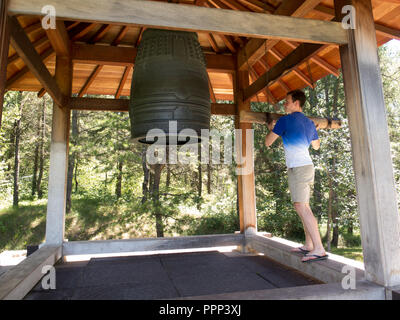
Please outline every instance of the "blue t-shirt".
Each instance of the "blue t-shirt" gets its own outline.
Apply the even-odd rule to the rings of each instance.
[[[273,130],[274,133],[282,137],[284,146],[286,160],[286,164],[288,168],[298,167],[313,164],[309,153],[309,148],[311,141],[318,140],[318,134],[315,126],[312,120],[308,119],[302,112],[295,112],[294,113],[281,117],[277,122]]]

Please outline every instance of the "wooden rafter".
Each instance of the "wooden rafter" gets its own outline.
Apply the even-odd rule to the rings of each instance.
[[[76,30],[73,31],[75,31],[73,36],[71,37],[71,41],[75,41],[82,38],[93,29],[96,25],[95,23],[83,23],[79,25],[78,25]]]
[[[216,103],[216,99],[214,91],[212,85],[210,78],[208,73],[207,72],[208,82],[209,89],[211,101],[214,103]]]
[[[30,70],[28,66],[25,66],[20,70],[8,79],[7,78],[6,87],[8,89],[12,88],[13,84],[20,79],[26,75]],[[49,48],[43,52],[40,56],[41,61],[44,63],[51,58],[55,56],[54,50],[51,48]]]
[[[304,62],[312,56],[316,54],[325,47],[324,45],[314,44],[302,44],[282,60],[272,67],[269,71],[265,73],[256,81],[250,86],[244,90],[243,98],[247,100],[265,88],[267,79],[270,84],[274,82],[278,79],[285,73],[289,72],[300,64]]]
[[[78,94],[78,97],[82,97],[86,93],[90,86],[93,82],[101,70],[103,66],[104,65],[97,65],[92,72],[85,83],[81,89]]]
[[[103,24],[96,33],[89,39],[87,43],[90,44],[94,44],[98,42],[102,39],[112,26],[113,25],[107,24]]]
[[[121,93],[125,84],[130,71],[131,71],[132,67],[130,66],[126,66],[122,77],[117,90],[115,94],[115,98],[118,99],[121,95]]]
[[[292,70],[301,80],[311,87],[315,86],[314,85],[310,78],[307,76],[296,66]],[[278,59],[278,61],[280,61],[284,59],[286,57],[275,48],[272,48],[270,51],[272,55]]]
[[[65,98],[57,84],[54,80],[52,76],[44,64],[40,56],[36,51],[23,29],[19,23],[16,17],[12,16],[9,19],[10,22],[11,44],[17,52],[19,56],[23,59],[26,65],[39,81],[58,105],[63,106]]]
[[[112,46],[118,46],[118,43],[119,45],[126,34],[128,30],[128,28],[127,26],[123,26],[120,31],[116,37],[113,41],[111,45]]]
[[[330,73],[336,76],[337,77],[339,77],[340,73],[338,69],[333,66],[320,57],[316,55],[312,57],[309,59]],[[295,42],[285,41],[284,42],[293,49],[297,48],[299,45],[299,44]]]
[[[309,19],[300,19],[285,16],[267,15],[259,13],[228,10],[221,10],[195,6],[171,4],[166,2],[144,1],[92,0],[83,1],[79,3],[79,10],[65,4],[65,0],[53,0],[52,4],[57,7],[57,15],[67,20],[71,19],[76,20],[93,21],[93,7],[96,6],[96,23],[113,23],[121,25],[134,26],[138,25],[199,32],[218,33],[255,38],[268,38],[293,40],[302,42],[336,44],[347,44],[347,33],[339,22],[334,22]],[[12,0],[9,9],[10,14],[28,14],[41,15],[41,8],[46,4],[48,0],[32,0],[28,2],[24,0]],[[119,14],[126,11],[130,14]]]
[[[233,10],[244,11],[250,11],[250,10],[242,5],[238,2],[234,0],[219,0],[228,7]]]
[[[217,44],[215,39],[211,33],[207,33],[207,38],[211,46],[216,53],[219,53],[220,51]]]
[[[277,80],[278,84],[282,87],[286,94],[287,93],[291,91],[291,90],[285,82],[280,78],[278,79]],[[262,67],[265,71],[269,71],[270,69],[270,67],[267,62],[267,61],[263,59],[265,58],[261,58],[258,62]]]
[[[274,15],[279,15],[297,17],[302,17],[318,5],[322,1],[314,0],[283,0],[280,6],[274,11]],[[243,70],[247,68],[247,64],[253,65],[256,62],[265,54],[265,40],[261,39],[251,39],[245,46],[242,50],[239,51],[238,66],[239,70]],[[268,41],[267,47],[268,46],[267,50],[273,48],[279,41],[279,39],[273,39]]]
[[[246,6],[252,10],[256,12],[271,13],[275,11],[275,8],[272,6],[263,2],[256,0],[238,0],[241,2]]]

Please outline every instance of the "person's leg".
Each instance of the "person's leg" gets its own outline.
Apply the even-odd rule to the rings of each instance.
[[[297,212],[301,218],[307,231],[308,231],[310,237],[313,244],[313,250],[308,255],[317,255],[321,256],[325,255],[325,251],[322,243],[318,228],[318,224],[316,219],[313,214],[311,209],[307,203],[295,202],[294,205]]]

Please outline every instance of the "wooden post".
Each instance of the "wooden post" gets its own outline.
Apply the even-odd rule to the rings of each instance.
[[[9,39],[10,35],[7,11],[8,0],[0,0],[0,129],[1,127],[2,117],[2,113],[4,97],[4,93],[6,84],[7,72],[7,64],[9,48]]]
[[[352,145],[353,163],[356,181],[357,195],[366,279],[385,286],[391,286],[400,285],[400,260],[399,217],[391,156],[387,121],[383,93],[382,82],[378,58],[374,23],[372,11],[371,0],[335,0],[336,17],[340,22],[342,18],[342,9],[344,5],[352,5],[355,11],[355,29],[348,29],[348,45],[340,46],[340,51],[346,98],[346,107],[349,123]]]
[[[53,106],[52,131],[50,157],[47,216],[46,223],[46,244],[56,245],[60,245],[64,242],[65,222],[66,196],[69,141],[70,117],[70,109],[66,106],[57,105],[55,102]],[[66,56],[56,56],[56,60],[55,79],[60,89],[65,96],[70,97],[72,86],[72,62],[70,57]]]
[[[237,162],[243,164],[238,166],[238,197],[239,207],[240,229],[241,233],[249,234],[253,234],[257,232],[256,204],[255,191],[255,186],[253,150],[253,141],[248,141],[248,137],[246,134],[246,130],[252,130],[252,124],[248,123],[240,123],[240,112],[244,110],[246,111],[250,111],[250,102],[243,102],[243,89],[249,85],[249,76],[248,71],[237,71],[235,78],[236,86],[235,84],[234,91],[237,108],[235,118],[235,129],[240,129],[242,138],[241,141],[241,145],[236,145]],[[252,134],[250,138],[254,138]],[[251,148],[247,145],[250,144]],[[238,137],[236,137],[238,143]]]

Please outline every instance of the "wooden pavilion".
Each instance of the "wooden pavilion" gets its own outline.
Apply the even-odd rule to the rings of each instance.
[[[320,298],[355,298],[392,299],[400,288],[400,227],[381,77],[376,48],[392,39],[400,39],[400,0],[175,0],[169,1],[77,0],[0,0],[0,116],[5,90],[36,91],[39,97],[48,92],[54,102],[49,177],[46,240],[39,250],[0,278],[0,299],[22,299],[42,276],[41,266],[55,263],[64,256],[72,255],[236,245],[263,253],[277,261],[310,275],[326,283],[318,288]],[[250,111],[250,101],[268,101],[274,104],[283,99],[290,90],[312,86],[319,79],[329,74],[338,76],[340,67],[343,73],[346,97],[346,107],[350,129],[365,268],[355,267],[358,289],[346,290],[341,287],[342,268],[352,262],[333,256],[327,261],[304,264],[290,252],[291,243],[282,239],[267,238],[257,232],[254,173],[238,176],[240,224],[240,234],[228,235],[150,239],[68,242],[64,241],[66,180],[68,154],[70,110],[128,111],[128,100],[120,97],[130,95],[130,86],[137,48],[146,27],[196,31],[206,58],[213,115],[234,115],[236,128],[246,130],[253,126],[240,120],[240,111]],[[56,23],[55,28],[43,29],[41,18],[50,12],[42,9],[49,5],[55,9]],[[246,154],[246,144],[251,142],[243,140],[242,147],[247,165],[253,166],[252,150]],[[87,98],[86,95],[113,95],[115,99]],[[307,298],[302,290],[290,296]],[[216,100],[230,100],[233,104],[218,104]],[[353,28],[345,28],[345,21],[353,23]],[[348,4],[352,10],[342,10]],[[255,295],[259,300],[265,296]],[[286,298],[283,290],[280,297]]]

